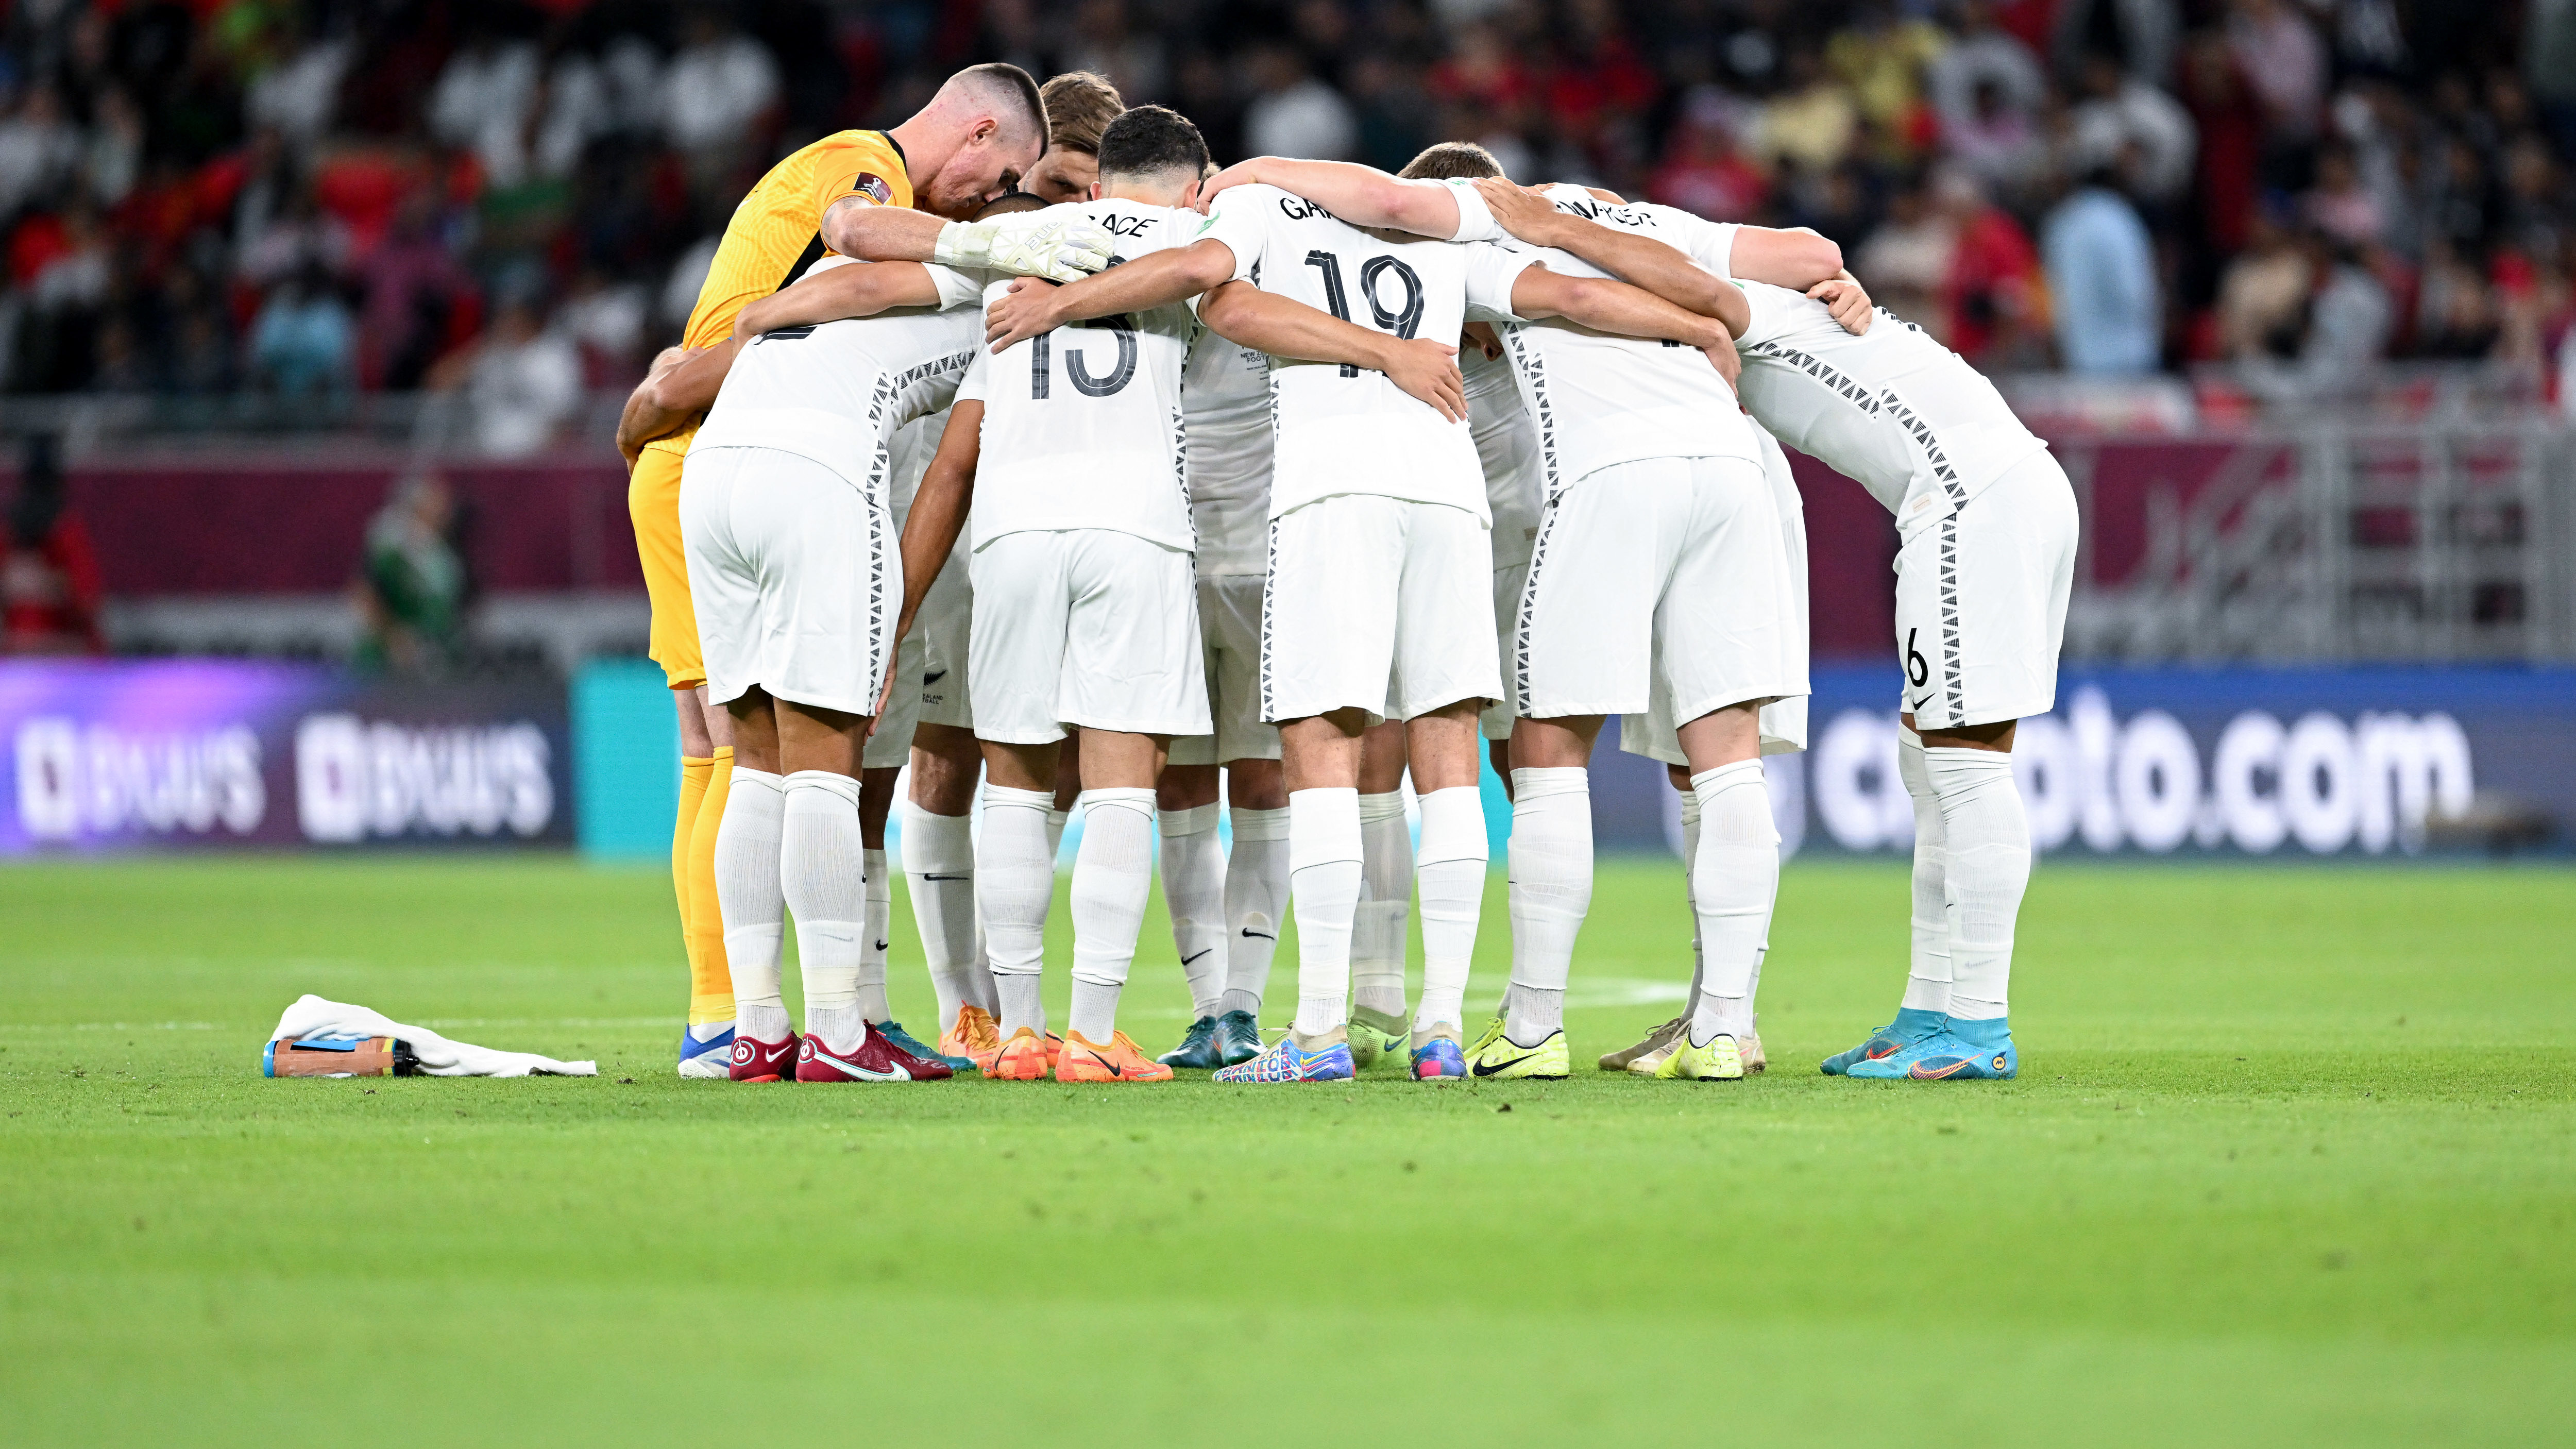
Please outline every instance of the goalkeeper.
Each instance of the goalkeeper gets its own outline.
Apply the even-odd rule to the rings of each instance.
[[[1106,264],[1110,239],[1091,223],[1014,217],[994,223],[964,222],[988,201],[1013,190],[1045,151],[1048,126],[1038,87],[1016,66],[987,63],[955,73],[917,115],[888,131],[839,131],[782,159],[744,198],[730,219],[674,360],[725,344],[743,307],[798,279],[861,213],[885,211],[919,227],[903,232],[909,258],[1068,280]],[[706,709],[699,639],[687,582],[678,515],[681,470],[699,415],[659,401],[682,369],[660,366],[629,400],[618,433],[632,469],[629,504],[652,612],[650,650],[675,695],[682,759],[682,791],[673,842],[673,873],[692,985],[678,1068],[682,1076],[727,1077],[734,1007],[713,876],[714,847],[730,776],[730,730],[723,711]]]

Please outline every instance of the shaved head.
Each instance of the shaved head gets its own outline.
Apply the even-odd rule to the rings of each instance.
[[[970,218],[986,201],[1020,188],[1047,148],[1048,116],[1035,80],[1017,66],[995,63],[973,66],[953,74],[921,112],[891,133],[904,150],[918,208],[955,220]]]

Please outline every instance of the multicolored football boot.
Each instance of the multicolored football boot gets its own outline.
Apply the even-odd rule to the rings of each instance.
[[[729,1065],[730,1080],[737,1082],[771,1082],[795,1079],[802,1037],[791,1031],[783,1041],[765,1042],[737,1034],[732,1044]]]
[[[1564,1079],[1570,1075],[1570,1054],[1564,1032],[1560,1028],[1535,1046],[1523,1047],[1499,1029],[1463,1056],[1470,1076],[1479,1079]]]
[[[1852,1064],[1846,1074],[1854,1078],[1921,1080],[2010,1080],[2018,1074],[2018,1057],[2008,1031],[1978,1033],[1994,1038],[1980,1043],[1954,1028],[1943,1031],[1887,1056]],[[1977,1027],[1995,1026],[2001,1023],[1974,1023]]]
[[[1192,1022],[1181,1044],[1156,1059],[1167,1067],[1197,1070],[1214,1070],[1229,1063],[1220,1055],[1218,1040],[1218,1017],[1203,1016]]]
[[[1256,1015],[1252,1012],[1238,1010],[1225,1013],[1217,1018],[1216,1047],[1220,1065],[1229,1067],[1256,1058],[1262,1051],[1261,1031]]]
[[[1863,1043],[1827,1058],[1820,1066],[1825,1075],[1847,1075],[1854,1064],[1887,1058],[1938,1033],[1944,1028],[1947,1018],[1941,1013],[1902,1007],[1892,1022],[1875,1030]]]
[[[1174,1079],[1173,1067],[1145,1057],[1137,1044],[1124,1031],[1114,1031],[1110,1043],[1096,1043],[1069,1029],[1055,1069],[1055,1079],[1061,1082],[1166,1082]]]
[[[677,1076],[686,1079],[729,1079],[731,1050],[735,1035],[732,1024],[726,1023],[717,1034],[702,1041],[697,1038],[693,1028],[684,1028],[677,1065]]]
[[[906,1082],[948,1080],[954,1073],[935,1057],[927,1057],[900,1048],[876,1025],[868,1024],[855,1048],[845,1053],[831,1050],[819,1034],[809,1033],[802,1038],[794,1077],[799,1083]]]
[[[1028,1081],[1044,1079],[1052,1073],[1058,1040],[1051,1036],[1041,1037],[1033,1028],[1021,1027],[996,1050],[990,1062],[978,1061],[979,1068],[987,1079]]]
[[[1224,1083],[1271,1083],[1351,1080],[1356,1074],[1347,1040],[1339,1028],[1308,1046],[1301,1045],[1293,1030],[1252,1059],[1217,1071],[1212,1080]]]
[[[1350,1013],[1348,1035],[1354,1069],[1365,1071],[1382,1059],[1393,1062],[1409,1049],[1410,1033],[1408,1020],[1401,1015],[1355,1006]]]
[[[1436,1024],[1428,1031],[1410,1033],[1408,1037],[1411,1074],[1418,1081],[1446,1081],[1465,1078],[1467,1071],[1456,1027],[1446,1022]]]
[[[873,1025],[897,1049],[914,1057],[938,1062],[949,1068],[952,1074],[975,1069],[977,1064],[970,1055],[959,1055],[936,1051],[912,1036],[897,1022],[891,1020]]]
[[[1670,1047],[1652,1074],[1660,1080],[1741,1080],[1746,1073],[1738,1041],[1732,1033],[1716,1032],[1705,1044],[1693,1044],[1686,1029]]]

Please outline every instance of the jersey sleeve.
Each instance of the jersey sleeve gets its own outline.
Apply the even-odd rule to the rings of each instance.
[[[1465,315],[1468,321],[1505,322],[1524,320],[1512,311],[1512,295],[1515,283],[1523,271],[1541,259],[1537,250],[1491,242],[1477,242],[1464,246],[1466,268]]]
[[[1741,226],[1735,223],[1716,223],[1688,212],[1675,209],[1679,227],[1678,240],[1683,251],[1697,263],[1722,278],[1734,279],[1731,263],[1732,248]]]
[[[979,347],[974,358],[957,387],[953,402],[960,403],[970,401],[985,402],[990,355],[989,351]]]
[[[1278,194],[1271,188],[1259,186],[1240,186],[1221,193],[1189,241],[1213,239],[1223,242],[1234,255],[1233,280],[1256,279],[1268,228],[1264,222],[1267,196]]]
[[[850,197],[871,206],[910,206],[912,190],[899,156],[878,135],[861,133],[817,156],[814,174],[813,210],[818,217],[840,199]]]
[[[923,263],[937,292],[939,309],[945,310],[981,302],[990,276],[980,270],[969,271],[934,263]]]

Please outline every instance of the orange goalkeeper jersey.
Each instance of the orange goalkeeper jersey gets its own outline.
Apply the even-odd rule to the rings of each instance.
[[[737,316],[751,301],[771,294],[797,279],[827,252],[818,230],[824,210],[845,195],[868,204],[909,208],[914,199],[900,148],[884,132],[850,130],[826,136],[781,160],[745,196],[730,219],[689,320],[682,344],[695,349],[713,345],[730,336]],[[647,447],[684,454],[696,431],[694,424]]]

